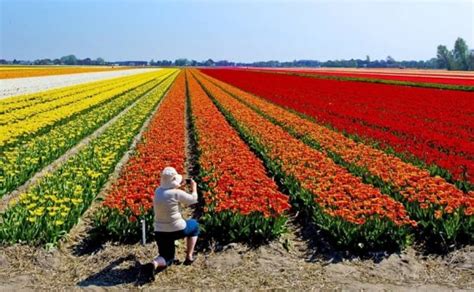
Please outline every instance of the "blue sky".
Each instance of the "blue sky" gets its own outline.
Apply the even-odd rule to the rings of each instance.
[[[99,0],[0,0],[0,43],[0,58],[13,59],[55,58],[68,54],[74,54],[79,57],[103,58],[110,61],[125,60],[175,59],[182,57],[199,60],[210,58],[217,60],[225,59],[237,61],[314,59],[320,60],[362,58],[369,54],[372,59],[386,58],[389,54],[397,60],[428,59],[435,56],[437,44],[444,44],[451,48],[457,36],[464,38],[470,47],[474,49],[474,1],[447,0],[443,1],[404,0],[392,1],[359,1],[351,0],[319,1],[271,1],[267,0],[245,1],[183,1],[121,0],[117,1]]]

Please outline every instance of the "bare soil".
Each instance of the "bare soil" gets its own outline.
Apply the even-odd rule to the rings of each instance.
[[[192,266],[174,265],[157,274],[155,281],[140,286],[138,280],[142,265],[150,261],[158,253],[154,243],[150,242],[143,246],[139,244],[117,244],[109,242],[101,243],[93,240],[87,235],[52,250],[18,245],[7,247],[0,247],[0,290],[37,289],[80,289],[85,288],[94,290],[125,289],[183,289],[192,288],[215,289],[296,289],[301,290],[316,289],[373,290],[430,290],[437,291],[474,289],[474,246],[468,246],[443,256],[423,255],[411,247],[399,254],[374,254],[365,259],[329,250],[311,239],[307,239],[309,230],[290,222],[289,231],[278,240],[256,247],[233,243],[224,246],[200,240],[195,262]],[[178,258],[184,260],[184,242],[180,240],[178,248]]]

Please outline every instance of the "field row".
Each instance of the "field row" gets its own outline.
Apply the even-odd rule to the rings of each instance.
[[[264,70],[268,72],[274,72],[319,78],[323,78],[345,80],[349,80],[400,85],[427,87],[451,89],[456,89],[474,91],[474,75],[466,73],[467,74],[453,73],[429,73],[403,72],[399,71],[396,73],[390,71],[386,72],[381,71],[353,70],[336,70],[314,69],[276,69]]]
[[[152,72],[136,76],[128,77],[124,80],[108,80],[101,86],[84,91],[79,86],[74,86],[64,91],[58,91],[47,95],[50,102],[36,103],[35,99],[30,103],[22,104],[21,109],[9,108],[9,104],[5,104],[7,108],[0,118],[0,149],[7,145],[11,145],[19,141],[23,138],[30,136],[42,131],[46,131],[60,122],[73,117],[77,114],[90,109],[139,86],[154,79],[157,73]],[[12,103],[18,99],[24,99],[24,96],[17,98],[13,98],[7,99],[4,103]],[[16,101],[13,106],[19,103]]]
[[[115,89],[127,88],[129,85],[133,86],[134,82],[141,82],[144,76],[131,76],[133,77],[118,78],[113,80],[109,80],[90,83],[86,85],[81,85],[70,88],[56,90],[23,96],[15,99],[8,99],[0,101],[2,106],[0,120],[0,125],[12,125],[23,120],[29,119],[41,113],[48,112],[67,106],[75,107],[77,103],[87,98],[94,97],[101,93]]]

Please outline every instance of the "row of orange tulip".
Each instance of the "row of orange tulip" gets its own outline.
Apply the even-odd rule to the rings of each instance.
[[[203,219],[206,231],[216,234],[226,234],[228,240],[251,240],[266,239],[276,236],[283,231],[283,225],[286,220],[285,211],[289,209],[288,197],[279,192],[276,183],[267,175],[263,164],[240,138],[238,132],[231,127],[191,74],[187,74],[188,86],[194,127],[199,153],[199,163],[201,170],[200,178],[205,191],[204,195],[205,203],[205,215]]]

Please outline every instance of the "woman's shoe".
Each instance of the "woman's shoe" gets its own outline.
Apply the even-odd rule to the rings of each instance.
[[[180,265],[183,263],[178,259],[174,259],[172,262],[173,265]]]
[[[153,263],[148,263],[144,265],[143,264],[141,271],[141,280],[146,283],[151,282],[153,282],[155,279],[154,275],[155,273],[155,268]]]
[[[184,259],[186,260],[182,263],[185,265],[191,265],[195,260],[196,259],[189,260],[191,259]]]

